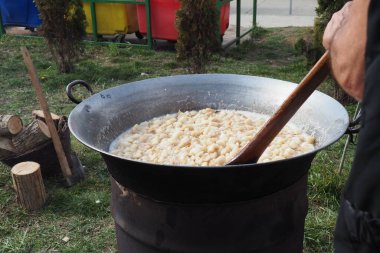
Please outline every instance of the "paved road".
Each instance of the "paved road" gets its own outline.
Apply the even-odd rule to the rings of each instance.
[[[315,9],[317,5],[317,0],[258,0],[257,3],[258,10],[257,11],[257,22],[260,27],[275,27],[298,26],[313,26],[315,14]],[[241,27],[252,27],[253,0],[241,0]],[[236,1],[231,1],[230,25],[232,26],[236,25]],[[292,8],[289,7],[292,3]]]

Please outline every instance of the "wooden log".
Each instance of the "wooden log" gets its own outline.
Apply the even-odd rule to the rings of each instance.
[[[42,208],[46,201],[47,196],[45,190],[40,169],[40,164],[33,162],[23,162],[15,165],[11,170],[13,184],[17,194],[17,199],[19,204],[24,208],[30,211],[37,210]]]
[[[43,178],[63,176],[62,175],[59,162],[53,145],[51,140],[48,141],[22,154],[11,154],[11,152],[9,156],[5,156],[2,160],[0,157],[1,162],[11,167],[12,167],[18,163],[26,161],[33,161],[39,163],[41,167],[41,171]],[[70,132],[68,128],[67,119],[65,116],[61,116],[58,127],[58,133],[61,140],[64,151],[68,159],[69,166],[73,169],[74,174],[79,171],[82,174],[84,174],[82,166],[76,155],[73,152],[71,148],[70,136]],[[85,175],[79,175],[83,178]]]
[[[23,125],[22,121],[20,117],[15,115],[0,115],[0,135],[15,135],[22,131],[23,127]]]
[[[71,148],[70,131],[68,128],[67,118],[64,116],[62,116],[59,122],[58,127],[58,131],[62,145],[64,152],[68,158],[73,153]],[[72,168],[72,164],[71,159],[68,159],[68,161],[70,168]]]
[[[16,150],[11,140],[11,139],[4,137],[0,136],[0,151],[1,149],[13,152],[16,152]]]
[[[12,138],[12,142],[14,146],[17,151],[17,153],[22,154],[27,152],[50,140],[51,136],[50,137],[50,133],[46,124],[40,120],[35,120],[26,126],[22,132]]]
[[[33,109],[32,114],[36,120],[37,119],[43,121],[45,123],[46,123],[46,119],[44,114],[42,110],[34,110]],[[53,113],[50,113],[53,120],[54,124],[57,129],[58,125],[58,124],[61,118],[61,117]]]
[[[0,136],[0,160],[7,158],[11,156],[15,155],[16,150],[15,149],[11,140],[11,139],[4,137]]]

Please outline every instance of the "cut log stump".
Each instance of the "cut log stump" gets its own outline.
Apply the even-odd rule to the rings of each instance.
[[[16,189],[18,203],[24,208],[30,211],[41,209],[44,205],[46,201],[47,196],[45,190],[40,169],[40,164],[33,162],[23,162],[15,165],[11,170],[14,188]]]

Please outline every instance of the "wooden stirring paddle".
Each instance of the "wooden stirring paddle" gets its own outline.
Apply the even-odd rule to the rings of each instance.
[[[272,141],[307,99],[314,91],[325,79],[328,75],[330,71],[329,64],[328,65],[329,57],[328,52],[325,53],[314,66],[290,95],[283,103],[280,107],[246,146],[226,165],[232,165],[252,163],[256,163],[262,154]]]

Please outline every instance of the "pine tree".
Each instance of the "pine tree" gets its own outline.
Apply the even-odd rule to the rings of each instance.
[[[217,39],[217,29],[219,29],[217,19],[217,13],[214,0],[180,0],[182,5],[181,9],[177,13],[177,18],[176,23],[179,35],[176,47],[177,53],[177,61],[186,63],[191,73],[202,73],[206,72],[206,66],[210,59],[212,52],[217,51],[220,47],[220,42],[218,37]]]
[[[85,31],[86,21],[83,9],[83,5],[81,0],[34,0],[39,10],[42,21],[41,29],[46,40],[49,48],[58,66],[60,72],[65,73],[73,71],[74,63],[78,57],[83,48],[83,47],[81,42],[85,35]]]

